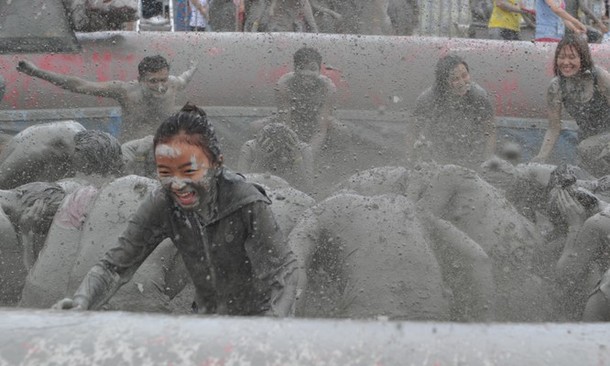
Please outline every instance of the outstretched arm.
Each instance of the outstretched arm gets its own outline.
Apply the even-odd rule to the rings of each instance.
[[[63,89],[78,93],[106,97],[117,99],[121,98],[125,93],[126,90],[123,81],[95,82],[89,81],[78,77],[60,74],[53,72],[41,69],[29,61],[23,60],[18,63],[17,70],[28,75],[45,80]]]
[[[181,90],[185,88],[191,80],[193,76],[197,69],[197,63],[196,61],[192,61],[191,60],[189,69],[184,72],[180,75],[176,77],[176,85],[178,90]]]
[[[581,2],[580,3],[580,8],[586,16],[594,22],[602,33],[606,33],[608,32],[608,28],[607,27],[601,19],[596,16],[590,8]]]
[[[514,5],[508,1],[506,0],[496,0],[495,3],[497,7],[503,10],[510,12],[522,14],[526,12],[523,9],[523,5]]]
[[[567,27],[576,33],[585,33],[587,29],[579,20],[575,18],[567,12],[562,7],[562,1],[558,0],[544,0],[554,13],[562,19]]]
[[[547,106],[548,125],[539,153],[533,160],[537,162],[544,162],[548,159],[556,142],[559,137],[561,130],[561,117],[562,103],[558,93],[559,86],[552,83],[547,94]]]

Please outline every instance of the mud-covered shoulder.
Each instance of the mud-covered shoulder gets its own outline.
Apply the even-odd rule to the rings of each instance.
[[[244,206],[254,202],[262,202],[270,204],[271,202],[264,189],[260,186],[247,181],[245,177],[226,168],[222,168],[218,176],[218,188],[219,186],[218,196],[219,218],[227,215],[239,209]]]

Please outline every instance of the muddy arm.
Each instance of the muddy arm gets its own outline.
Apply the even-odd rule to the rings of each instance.
[[[189,69],[184,72],[180,75],[176,77],[176,81],[178,90],[181,90],[185,88],[191,80],[193,76],[197,69],[197,63],[196,61],[192,61],[191,60]]]
[[[297,260],[298,271],[297,302],[297,309],[299,309],[304,300],[304,296],[308,285],[307,271],[311,266],[313,257],[317,249],[317,241],[320,234],[320,223],[315,213],[311,209],[307,209],[302,215],[297,224],[293,229],[288,237],[288,244],[294,253]]]
[[[562,103],[559,97],[559,86],[552,82],[547,92],[547,108],[548,126],[543,139],[542,145],[538,154],[533,160],[537,162],[544,162],[548,159],[559,136],[561,131],[561,119]]]
[[[269,205],[263,202],[256,202],[242,208],[242,217],[244,224],[248,229],[247,237],[244,246],[252,267],[253,274],[264,283],[270,290],[269,308],[266,312],[267,315],[282,317],[294,315],[298,280],[297,260],[287,244],[282,233],[277,224]]]
[[[487,135],[486,144],[485,154],[486,154],[485,158],[490,158],[495,154],[496,150],[496,144],[497,140],[496,135],[496,124],[495,117],[485,121],[485,134]]]
[[[323,13],[329,15],[338,20],[339,20],[343,19],[341,14],[321,5],[316,1],[314,0],[310,0],[311,8],[321,13]]]
[[[309,1],[310,0],[301,0],[302,2],[302,11],[306,21],[309,25],[314,33],[318,33],[319,29],[314,17],[312,7]]]
[[[493,279],[491,260],[480,246],[472,239],[449,222],[427,214],[424,219],[427,224],[431,238],[431,244],[442,270],[444,279],[452,289],[454,294],[454,300],[464,320],[484,321],[493,319],[494,298],[495,286]]]
[[[126,90],[124,86],[124,82],[119,81],[99,82],[95,82],[68,75],[64,75],[41,69],[32,63],[24,60],[18,63],[17,70],[28,75],[45,80],[63,89],[78,93],[113,98],[119,98],[125,94]]]

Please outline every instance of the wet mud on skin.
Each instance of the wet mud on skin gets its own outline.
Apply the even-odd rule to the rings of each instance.
[[[330,166],[330,174],[315,176],[316,184],[311,192],[299,192],[271,172],[247,175],[248,179],[266,187],[278,224],[287,237],[300,220],[304,212],[327,197],[333,202],[341,202],[341,195],[351,192],[366,196],[398,194],[400,206],[415,212],[422,208],[453,225],[481,246],[494,263],[492,275],[498,287],[490,296],[499,306],[494,308],[496,320],[538,321],[556,319],[541,303],[546,284],[530,272],[531,247],[538,246],[541,240],[532,224],[520,216],[504,196],[472,171],[456,167],[419,164],[409,167],[388,167],[405,165],[402,134],[405,127],[381,113],[364,120],[341,121],[352,131],[353,156],[344,158],[338,170],[359,174],[342,182]],[[402,236],[417,235],[423,244],[431,238],[421,233],[426,224],[415,221],[395,222],[398,215],[389,203],[364,204],[352,210],[347,208],[365,197],[356,196],[331,209],[318,207],[325,227],[319,234],[310,272],[311,287],[307,290],[301,316],[412,319],[448,320],[463,315],[463,310],[455,310],[455,293],[444,279],[436,254],[428,249],[426,270],[408,266],[401,258],[414,256],[413,240]],[[50,230],[47,244],[41,253],[41,259],[27,278],[21,302],[24,307],[47,307],[61,297],[69,296],[84,274],[100,257],[121,231],[117,225],[124,225],[130,212],[135,209],[142,192],[132,187],[128,177],[123,186],[119,181],[103,188],[93,206],[86,209],[86,221],[80,230],[56,225]],[[170,285],[181,289],[188,280],[174,260],[173,244],[169,243],[150,258],[150,265],[142,266],[141,275],[122,288],[126,295],[116,294],[107,309],[188,313],[188,285],[184,295],[171,302],[172,291],[163,290]],[[252,118],[212,118],[229,168],[236,165],[237,154],[242,143],[252,136],[247,127]],[[61,281],[56,277],[44,275],[44,271],[53,271],[54,263],[70,268]],[[410,272],[406,281],[395,278],[397,267]],[[357,244],[369,247],[370,253],[350,246]],[[69,248],[67,241],[78,244],[80,248]],[[157,182],[151,181],[144,186],[157,186]],[[388,268],[385,276],[379,268]],[[523,283],[532,288],[525,292]],[[376,303],[373,310],[366,305]]]

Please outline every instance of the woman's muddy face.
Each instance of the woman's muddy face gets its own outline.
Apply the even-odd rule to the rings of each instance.
[[[471,82],[470,81],[470,76],[469,72],[464,64],[459,64],[453,69],[449,75],[448,79],[448,83],[451,89],[451,92],[456,95],[461,96],[465,95],[470,89]]]
[[[580,56],[574,47],[570,45],[565,45],[560,51],[557,58],[557,68],[563,77],[571,77],[576,75],[580,72],[581,64]]]
[[[193,145],[186,142],[179,138],[173,138],[167,142],[157,145],[155,149],[155,156],[158,176],[162,186],[170,192],[171,196],[177,204],[186,209],[197,207],[209,190],[213,174],[213,163],[204,150],[199,146]]]

